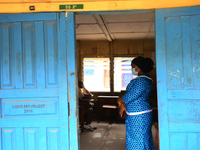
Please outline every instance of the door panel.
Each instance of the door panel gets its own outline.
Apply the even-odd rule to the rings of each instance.
[[[67,63],[65,37],[65,13],[31,13],[29,14],[0,14],[0,66],[1,72],[0,79],[1,117],[0,121],[2,145],[0,149],[5,150],[69,150],[68,101],[67,78]]]
[[[200,6],[195,7],[164,9],[156,10],[156,47],[157,69],[158,104],[159,114],[160,150],[191,150],[199,150],[200,148],[198,144],[200,139],[199,137],[200,133],[200,97],[200,86],[199,82],[200,78],[200,48],[199,44],[200,38]]]

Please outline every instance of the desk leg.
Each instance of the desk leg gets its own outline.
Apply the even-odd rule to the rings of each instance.
[[[80,107],[81,111],[80,117],[81,125],[81,132],[84,132],[84,106],[82,106]]]
[[[116,109],[115,111],[116,123],[118,123],[118,121],[119,109]]]
[[[100,104],[98,99],[98,114],[97,123],[101,122],[100,121]]]

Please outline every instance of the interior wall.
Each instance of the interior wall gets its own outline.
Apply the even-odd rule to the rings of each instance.
[[[78,63],[78,76],[81,81],[82,79],[82,63],[81,59],[84,57],[98,57],[111,56],[109,57],[116,56],[130,56],[128,57],[135,56],[151,57],[151,52],[155,52],[155,41],[154,39],[152,40],[116,40],[111,42],[105,41],[78,41],[77,44],[77,49],[78,55],[77,53]],[[156,68],[155,68],[149,73],[153,80],[153,89],[156,89]]]
[[[112,58],[116,56],[121,56],[125,57],[126,56],[130,57],[133,56],[140,56],[152,58],[151,57],[152,52],[155,52],[155,41],[154,39],[150,40],[151,39],[147,40],[116,40],[111,42],[107,41],[77,41],[77,55],[78,79],[82,81],[83,74],[82,69],[83,71],[82,64],[82,58],[85,57],[103,57],[108,56],[113,60]],[[151,104],[153,108],[157,108],[157,95],[156,84],[157,86],[156,79],[156,68],[154,68],[149,74],[153,80],[152,91],[150,95],[151,103]],[[105,93],[99,92],[101,93],[94,93],[95,95],[95,100],[97,95],[117,95],[117,93]]]

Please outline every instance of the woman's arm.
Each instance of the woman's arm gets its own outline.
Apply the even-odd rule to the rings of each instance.
[[[83,86],[83,91],[85,96],[91,96],[92,98],[93,94],[92,94]]]
[[[118,102],[119,108],[123,103],[124,105],[124,102],[121,96],[118,100]]]
[[[126,108],[123,100],[121,96],[118,100],[119,110],[119,114],[122,119],[124,112],[126,112]]]
[[[122,119],[124,112],[126,112],[126,108],[124,104],[122,104],[119,108],[119,114]]]
[[[129,89],[127,90],[125,96],[124,94],[123,99],[126,105],[128,103],[131,101],[137,100],[138,98],[142,96],[142,95],[146,90],[146,85],[145,87],[146,80],[142,78],[139,78],[134,81],[132,81],[128,84],[131,84],[127,86],[129,86]]]

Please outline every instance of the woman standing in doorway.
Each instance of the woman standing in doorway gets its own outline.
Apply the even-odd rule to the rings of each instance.
[[[118,99],[118,103],[120,108],[119,113],[122,118],[123,115],[125,111],[126,113],[125,123],[126,127],[126,150],[154,150],[152,134],[151,130],[152,124],[152,109],[150,105],[150,102],[149,95],[151,91],[152,87],[152,80],[148,74],[153,68],[154,63],[153,62],[150,58],[145,58],[140,56],[132,60],[131,67],[132,65],[132,71],[133,75],[137,76],[139,76],[134,79],[131,80],[127,87],[125,95],[121,98]]]

